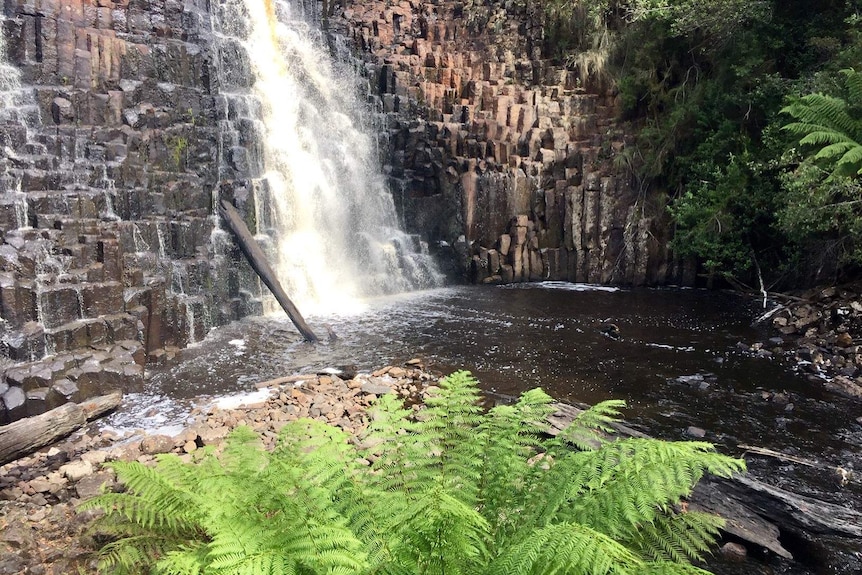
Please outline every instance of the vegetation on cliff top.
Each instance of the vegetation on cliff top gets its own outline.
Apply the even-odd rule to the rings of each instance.
[[[761,272],[768,285],[795,285],[855,278],[862,267],[862,206],[860,165],[862,133],[862,80],[862,0],[826,0],[814,3],[802,0],[545,0],[547,53],[564,59],[592,79],[616,85],[624,119],[632,121],[638,134],[637,144],[626,151],[628,161],[657,196],[665,194],[675,227],[674,247],[679,254],[698,257],[704,275],[729,277],[754,284]]]
[[[382,397],[371,412],[372,424],[356,446],[343,431],[313,420],[298,420],[283,428],[275,451],[262,451],[250,429],[235,431],[220,456],[210,451],[195,464],[183,464],[176,456],[163,456],[155,470],[134,462],[111,464],[129,491],[105,494],[85,505],[106,510],[98,529],[112,540],[102,550],[102,565],[113,572],[204,573],[324,573],[455,574],[498,573],[669,574],[690,575],[707,573],[689,564],[709,549],[721,523],[717,517],[688,510],[679,504],[705,472],[726,476],[742,469],[744,462],[717,454],[709,443],[604,438],[621,402],[605,402],[583,413],[555,440],[542,435],[551,400],[542,390],[527,391],[515,405],[502,405],[483,413],[475,380],[464,371],[441,380],[438,392],[429,395],[424,410],[405,409],[391,394]]]

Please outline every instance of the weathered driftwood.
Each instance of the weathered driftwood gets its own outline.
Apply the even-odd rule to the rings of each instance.
[[[689,499],[689,507],[721,515],[726,521],[725,531],[744,540],[769,550],[783,557],[791,558],[791,554],[779,542],[779,528],[801,532],[806,531],[855,538],[862,537],[862,513],[826,502],[798,495],[758,481],[747,474],[742,474],[730,479],[706,478],[697,485]],[[567,426],[583,409],[569,405],[556,403],[557,412],[549,418],[550,428],[549,432],[554,435]],[[643,433],[621,424],[614,424],[614,428],[621,435],[635,437],[647,437]]]
[[[319,339],[307,324],[282,287],[262,250],[253,237],[242,218],[230,202],[221,199],[220,206],[220,213],[234,234],[242,251],[248,260],[251,266],[274,296],[303,337],[309,342],[316,343]]]
[[[843,467],[831,465],[790,455],[766,448],[744,444],[738,444],[737,447],[744,450],[746,454],[750,453],[756,455],[773,458],[783,461],[791,462],[814,468],[830,470],[839,478],[842,485],[846,484],[849,480],[851,473],[849,470]]]
[[[79,403],[68,403],[39,415],[19,420],[10,424],[0,427],[0,465],[15,460],[68,435],[90,421],[114,409],[120,404],[122,397],[121,392],[115,392]]]

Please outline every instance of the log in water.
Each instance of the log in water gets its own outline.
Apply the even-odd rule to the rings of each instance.
[[[320,340],[307,324],[282,287],[262,250],[254,239],[238,212],[228,201],[222,200],[220,204],[220,213],[231,229],[235,236],[242,251],[247,258],[251,266],[270,290],[295,326],[307,342],[316,343]]]

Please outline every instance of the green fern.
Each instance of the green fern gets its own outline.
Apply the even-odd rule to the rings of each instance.
[[[845,75],[845,82],[848,95],[846,99],[817,93],[807,95],[797,99],[780,111],[798,120],[784,125],[783,129],[800,138],[799,145],[818,149],[811,157],[814,161],[821,161],[832,171],[827,181],[831,181],[837,177],[862,177],[862,74],[852,69],[842,70]]]
[[[680,511],[679,503],[706,472],[726,476],[743,469],[742,462],[717,454],[708,443],[671,443],[649,439],[607,439],[622,402],[604,402],[583,413],[554,440],[545,435],[552,399],[539,389],[526,392],[515,405],[500,405],[483,413],[476,381],[465,371],[446,377],[418,414],[386,395],[370,410],[372,421],[364,435],[353,439],[337,428],[312,420],[294,421],[283,428],[276,449],[266,453],[251,430],[239,428],[228,439],[221,456],[209,451],[195,464],[184,464],[175,456],[162,456],[154,469],[135,463],[111,463],[126,487],[126,493],[105,494],[84,505],[106,510],[96,529],[111,540],[101,551],[101,568],[108,572],[183,575],[242,574],[257,575],[304,574],[500,574],[525,573],[693,575],[707,573],[687,563],[708,553],[722,523],[719,518],[706,514]]]

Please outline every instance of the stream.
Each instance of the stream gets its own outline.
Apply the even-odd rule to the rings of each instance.
[[[254,390],[254,383],[284,375],[346,366],[362,371],[421,357],[428,369],[446,374],[458,369],[472,370],[490,397],[503,401],[537,385],[561,401],[591,403],[615,397],[627,401],[626,420],[638,429],[665,439],[691,439],[689,427],[698,427],[722,452],[742,456],[740,444],[760,447],[851,471],[851,478],[844,485],[833,471],[749,455],[746,459],[755,477],[794,492],[862,510],[862,411],[859,404],[829,392],[797,373],[783,360],[751,353],[747,345],[771,336],[750,326],[759,311],[755,303],[735,294],[687,289],[624,289],[553,282],[535,284],[449,287],[370,300],[352,312],[307,317],[309,324],[323,337],[329,328],[338,338],[317,345],[305,344],[285,316],[252,317],[212,331],[205,340],[181,352],[175,361],[149,370],[147,393],[130,397],[129,406],[109,420],[112,426],[180,429],[193,398],[234,394]],[[618,340],[604,333],[611,322],[619,328]],[[782,573],[843,573],[821,568]]]

